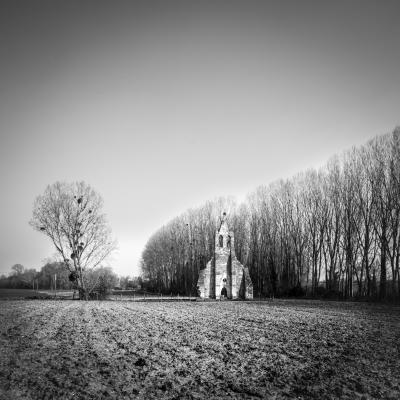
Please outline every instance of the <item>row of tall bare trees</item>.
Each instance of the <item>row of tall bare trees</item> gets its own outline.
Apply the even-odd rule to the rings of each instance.
[[[157,291],[185,293],[195,292],[199,269],[204,267],[213,254],[214,236],[218,218],[224,210],[228,212],[230,228],[234,230],[236,252],[238,259],[249,267],[256,295],[331,295],[337,297],[400,298],[400,128],[389,134],[377,137],[363,146],[334,157],[320,170],[309,170],[290,179],[260,187],[250,194],[244,204],[237,205],[233,199],[218,199],[196,209],[189,210],[160,229],[150,238],[143,252],[142,269],[144,276]]]

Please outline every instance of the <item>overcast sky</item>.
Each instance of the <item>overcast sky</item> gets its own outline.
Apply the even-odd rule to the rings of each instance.
[[[0,273],[7,273],[15,262],[39,269],[54,250],[46,237],[36,232],[28,225],[35,197],[43,192],[46,186],[58,180],[84,180],[102,195],[108,219],[120,247],[113,264],[115,272],[125,275],[135,275],[140,254],[149,236],[158,228],[176,215],[217,196],[233,195],[241,199],[257,186],[324,164],[330,156],[392,130],[400,121],[400,1],[248,1],[100,1],[12,1],[0,4],[0,188]]]

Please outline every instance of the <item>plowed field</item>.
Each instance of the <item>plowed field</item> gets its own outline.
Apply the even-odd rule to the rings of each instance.
[[[0,301],[0,399],[149,399],[153,398],[186,399],[253,398],[342,399],[400,399],[400,308],[367,304],[301,301],[249,302],[185,302],[153,303],[120,301],[96,302],[38,300]]]

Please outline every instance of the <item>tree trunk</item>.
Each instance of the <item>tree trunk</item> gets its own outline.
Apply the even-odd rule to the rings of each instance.
[[[380,285],[379,298],[382,300],[386,298],[386,282],[387,274],[386,270],[387,248],[386,227],[384,224],[382,228],[381,249],[380,270]]]

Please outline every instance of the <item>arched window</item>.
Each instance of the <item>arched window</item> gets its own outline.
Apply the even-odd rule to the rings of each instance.
[[[230,248],[231,246],[231,237],[232,236],[228,235],[227,242],[227,247]]]
[[[219,247],[223,247],[223,237],[221,234],[219,237]]]

